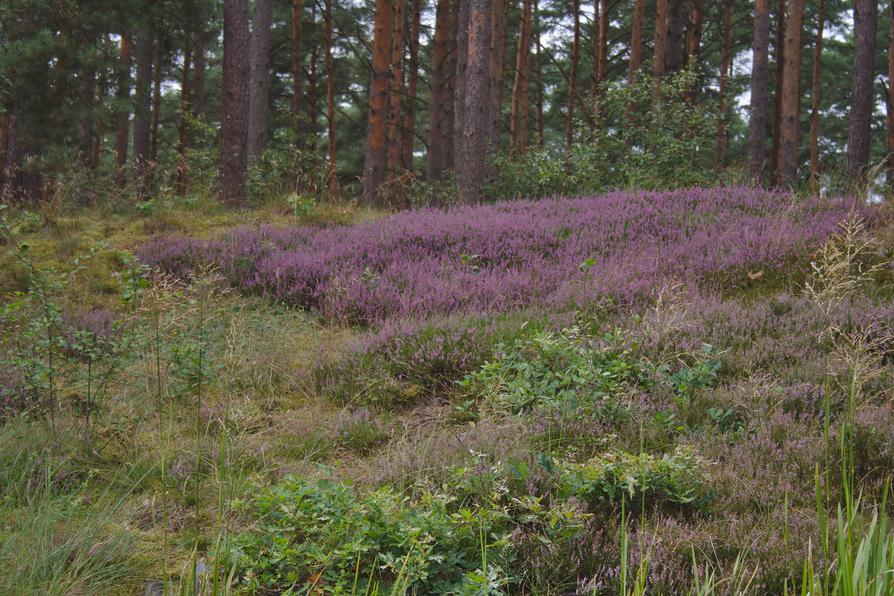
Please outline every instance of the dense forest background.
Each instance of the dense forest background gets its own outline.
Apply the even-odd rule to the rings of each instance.
[[[123,1],[9,0],[0,7],[0,183],[7,198],[38,200],[59,197],[79,202],[215,193],[225,202],[242,203],[271,195],[358,196],[376,205],[442,204],[458,200],[593,192],[613,187],[677,187],[724,179],[829,189],[877,178],[894,142],[890,81],[890,28],[877,23],[892,9],[872,1],[612,0],[350,0],[127,0]]]

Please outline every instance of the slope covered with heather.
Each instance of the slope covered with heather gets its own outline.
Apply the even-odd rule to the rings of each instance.
[[[673,280],[716,291],[744,284],[748,272],[780,270],[794,264],[787,274],[804,270],[804,263],[794,263],[827,238],[855,207],[854,201],[821,199],[802,200],[786,193],[744,188],[693,189],[661,193],[616,193],[595,197],[509,202],[489,205],[413,211],[357,226],[328,228],[261,226],[237,229],[214,241],[164,236],[139,248],[140,260],[157,270],[183,278],[203,266],[213,266],[237,288],[263,294],[286,304],[317,308],[327,319],[369,323],[404,316],[511,310],[536,304],[559,309],[580,307],[609,298],[624,303],[640,302]]]
[[[89,217],[42,229],[21,212],[10,213],[0,364],[0,443],[3,528],[0,564],[16,572],[0,577],[0,592],[133,591],[196,586],[201,593],[635,594],[777,594],[793,590],[840,595],[845,574],[890,587],[884,497],[894,466],[891,239],[888,211],[849,199],[813,198],[749,188],[635,192],[388,213],[340,209],[299,218],[279,212],[208,213],[193,205],[168,214],[114,218],[97,227]],[[860,550],[875,553],[872,564],[856,572],[849,555]],[[25,544],[49,554],[27,559]]]

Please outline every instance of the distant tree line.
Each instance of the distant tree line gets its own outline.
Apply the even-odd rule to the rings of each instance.
[[[401,206],[412,183],[455,184],[463,200],[477,201],[497,174],[495,156],[518,161],[535,148],[573,148],[643,119],[650,108],[631,102],[622,117],[610,115],[607,98],[611,90],[650,80],[656,98],[662,97],[662,85],[681,70],[694,73],[685,94],[688,101],[710,103],[717,115],[711,147],[698,147],[718,171],[736,167],[758,184],[817,187],[825,174],[858,185],[879,165],[894,185],[894,2],[882,7],[892,24],[880,27],[878,0],[754,0],[203,0],[8,0],[0,6],[0,187],[6,199],[41,199],[63,184],[75,185],[83,202],[108,192],[143,200],[162,190],[182,195],[194,192],[201,179],[227,204],[245,203],[253,167],[287,179],[286,186],[299,193],[333,194],[353,185],[369,204]]]

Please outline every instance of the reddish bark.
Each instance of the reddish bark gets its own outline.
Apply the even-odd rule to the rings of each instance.
[[[249,74],[249,59],[248,0],[225,0],[224,7],[223,58],[223,88],[220,136],[220,181],[219,196],[222,203],[239,204],[244,201],[247,158],[246,148],[248,131],[247,117],[249,106],[248,90]]]
[[[793,187],[797,182],[799,154],[799,124],[800,82],[800,60],[802,25],[804,9],[804,0],[790,0],[785,29],[784,64],[781,109],[781,120],[779,174],[780,183]]]
[[[367,131],[367,145],[363,181],[363,197],[366,202],[376,204],[380,201],[379,189],[384,181],[386,161],[386,134],[391,46],[391,38],[393,21],[392,0],[376,0],[372,61],[372,78],[369,97],[369,111]]]

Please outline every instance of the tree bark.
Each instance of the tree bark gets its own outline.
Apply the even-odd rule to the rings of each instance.
[[[481,132],[486,130],[491,120],[490,55],[492,28],[493,2],[489,0],[468,0],[468,35],[464,95],[456,97],[463,102],[462,116],[462,136],[458,139],[457,154],[457,176],[461,195],[466,201],[473,202],[480,200],[487,180],[487,138]]]
[[[566,125],[565,136],[566,146],[569,147],[573,144],[574,136],[574,116],[576,95],[577,91],[576,84],[578,70],[579,60],[580,28],[580,4],[579,0],[572,0],[573,35],[572,42],[570,60],[570,68],[568,76],[568,90],[566,114]]]
[[[158,157],[158,135],[161,107],[161,84],[165,42],[163,36],[163,29],[157,31],[155,37],[152,92],[151,105],[151,115],[149,161],[149,166],[153,176],[157,165]]]
[[[96,84],[96,67],[92,56],[87,58],[90,62],[84,65],[79,81],[78,90],[78,106],[79,116],[77,124],[77,158],[79,165],[89,170],[92,169],[91,159],[93,152],[93,146],[96,94],[95,90]]]
[[[386,161],[386,124],[388,108],[389,72],[393,20],[392,0],[376,0],[375,8],[374,33],[372,59],[372,78],[369,96],[369,111],[367,131],[367,148],[365,160],[363,182],[363,198],[367,203],[376,204],[380,202],[379,190],[384,181]]]
[[[598,58],[598,72],[600,85],[603,85],[606,79],[609,65],[609,25],[610,25],[608,0],[600,0],[600,11],[598,43],[599,47]]]
[[[634,84],[641,66],[642,54],[643,33],[646,7],[645,0],[635,0],[631,31],[630,55],[628,66],[628,80],[629,84]]]
[[[818,143],[819,129],[820,79],[824,24],[825,18],[825,0],[819,0],[817,32],[812,65],[810,134],[810,173],[812,184],[817,185],[819,174],[819,147]]]
[[[193,71],[192,90],[192,112],[194,116],[199,117],[204,115],[205,111],[205,81],[206,59],[205,55],[206,49],[206,33],[205,29],[206,25],[204,16],[200,14],[196,20],[196,28],[194,34],[193,64],[191,70]]]
[[[702,32],[702,26],[704,14],[704,6],[705,0],[691,0],[689,16],[689,25],[686,32],[685,50],[687,67],[693,67],[697,62],[701,44]]]
[[[130,97],[130,73],[132,49],[130,39],[126,33],[121,33],[120,56],[118,71],[116,93],[116,164],[115,185],[119,191],[125,189],[127,176],[126,168],[129,139],[129,115],[130,111],[128,105]]]
[[[454,167],[453,148],[454,124],[454,79],[456,72],[456,23],[458,4],[457,0],[437,0],[432,55],[431,94],[429,108],[429,138],[427,154],[427,179],[431,182],[439,181]]]
[[[536,127],[538,139],[538,147],[544,147],[544,94],[542,78],[542,62],[541,25],[539,9],[539,0],[534,0],[533,13],[533,26],[536,48],[535,57],[536,69],[535,73],[536,101]]]
[[[492,9],[491,24],[490,68],[490,121],[487,130],[487,144],[489,153],[498,151],[500,147],[501,128],[500,121],[503,100],[505,59],[506,53],[506,10],[508,6],[505,0],[491,0]]]
[[[520,26],[516,56],[515,75],[513,86],[511,105],[510,128],[511,150],[514,155],[522,156],[526,153],[528,140],[529,100],[529,93],[530,81],[532,0],[523,0]]]
[[[301,81],[303,74],[303,58],[301,46],[302,36],[302,30],[303,0],[293,0],[292,6],[291,23],[292,60],[291,64],[292,84],[291,88],[292,94],[291,108],[293,121],[296,133],[300,131],[302,105],[301,96]]]
[[[724,7],[722,29],[723,33],[718,98],[719,96],[717,135],[715,157],[715,167],[719,169],[725,159],[728,146],[727,122],[729,114],[729,108],[727,104],[727,88],[732,62],[732,0],[724,0]]]
[[[469,46],[469,31],[470,3],[466,0],[459,0],[458,5],[456,33],[456,54],[457,58],[454,91],[454,130],[453,134],[454,170],[458,173],[458,160],[465,127],[465,103],[467,79],[467,73]]]
[[[391,57],[390,61],[391,71],[389,94],[389,108],[387,134],[387,169],[389,179],[403,174],[402,159],[402,131],[401,126],[404,107],[404,99],[406,91],[404,75],[406,0],[394,0],[394,25],[392,35]]]
[[[141,200],[147,197],[152,184],[149,163],[150,158],[151,102],[152,60],[154,42],[151,21],[151,16],[145,12],[139,23],[137,32],[135,52],[136,72],[134,106],[133,141],[133,161],[132,172],[135,194]]]
[[[325,57],[324,57],[327,74],[327,184],[330,196],[334,193],[335,188],[337,167],[335,115],[335,74],[332,48],[333,42],[333,27],[332,0],[325,0],[324,30]]]
[[[111,42],[110,35],[106,33],[103,40],[102,58],[100,64],[97,91],[97,102],[100,112],[95,124],[95,132],[93,136],[92,151],[90,162],[95,192],[95,185],[99,172],[106,127],[106,113],[105,104],[109,90],[109,67],[111,60]]]
[[[7,182],[7,165],[9,152],[11,125],[11,115],[8,111],[0,112],[0,200],[6,200]]]
[[[886,171],[886,182],[890,193],[894,193],[894,2],[892,2],[890,14],[888,60],[888,78],[887,101],[887,120],[886,143],[887,158]],[[4,163],[0,160],[0,169]]]
[[[413,155],[416,136],[416,120],[418,96],[419,47],[421,31],[421,13],[422,9],[421,0],[412,0],[410,35],[409,40],[409,57],[407,77],[407,105],[404,113],[403,134],[403,152],[402,165],[405,170],[413,171]]]
[[[318,121],[318,111],[319,101],[318,84],[319,44],[313,44],[310,54],[310,62],[308,72],[307,113],[307,118],[308,122],[307,127],[308,134],[306,146],[311,153],[313,171],[315,172],[316,164]],[[311,18],[312,32],[316,31],[317,25],[316,4],[311,4]]]
[[[873,112],[873,82],[875,71],[875,58],[878,0],[854,0],[854,34],[855,38],[854,59],[854,74],[852,90],[850,122],[847,145],[847,173],[853,182],[862,183],[869,163],[871,138],[871,120]]]
[[[779,166],[781,146],[782,91],[784,78],[785,46],[785,28],[786,0],[779,0],[777,11],[777,25],[774,50],[775,54],[776,65],[774,95],[774,112],[771,165],[770,174],[771,183],[775,185],[779,183]]]
[[[768,92],[769,64],[769,33],[770,29],[769,12],[769,0],[756,0],[754,19],[754,39],[752,63],[750,111],[748,142],[748,159],[750,176],[759,183],[763,180],[765,165],[765,151],[764,138],[766,133]]]
[[[223,58],[223,88],[220,137],[220,180],[219,197],[223,203],[238,205],[244,201],[247,160],[246,146],[248,138],[248,125],[247,116],[249,108],[248,86],[249,80],[249,51],[248,4],[247,0],[224,0]]]
[[[656,0],[655,35],[653,61],[653,76],[656,86],[659,84],[665,73],[667,56],[668,34],[668,0]]]
[[[684,36],[683,27],[684,23],[683,6],[683,0],[669,0],[668,5],[668,19],[667,50],[665,68],[665,72],[675,72],[680,70],[684,63],[684,58],[683,54],[684,46]]]
[[[799,145],[800,63],[801,38],[804,7],[804,0],[790,0],[785,29],[784,64],[782,95],[780,154],[779,166],[781,183],[790,186],[796,185],[798,177]]]
[[[180,119],[178,129],[178,142],[177,147],[178,161],[175,175],[174,188],[175,194],[183,196],[186,192],[188,183],[188,163],[187,150],[189,146],[189,132],[192,100],[190,82],[192,50],[188,44],[183,49],[184,55],[182,71],[180,95]]]
[[[248,163],[252,163],[264,150],[268,142],[269,120],[270,53],[270,38],[272,19],[272,0],[254,0],[254,8],[251,27],[250,48],[249,112],[248,121],[248,140],[247,155]]]

